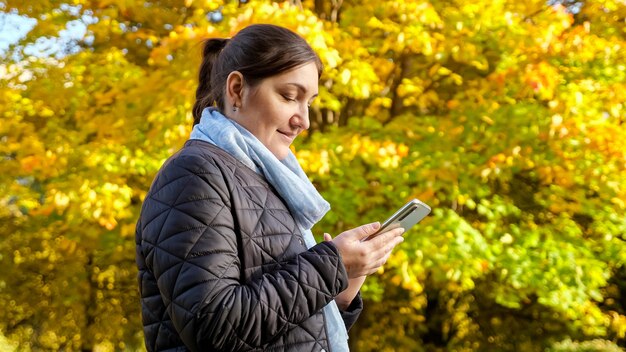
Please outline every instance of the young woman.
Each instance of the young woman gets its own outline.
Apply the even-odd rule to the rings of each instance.
[[[317,94],[322,65],[317,55],[301,37],[285,28],[269,25],[251,25],[230,39],[210,39],[205,44],[194,111],[194,126],[190,139],[181,150],[170,158],[158,173],[144,202],[136,231],[137,258],[145,339],[148,351],[348,351],[347,332],[363,309],[358,292],[366,277],[384,264],[394,247],[402,241],[403,228],[386,232],[363,242],[380,227],[378,223],[367,224],[340,234],[334,238],[325,233],[325,241],[316,244],[310,229],[330,208],[307,178],[288,146],[309,125],[308,108]]]

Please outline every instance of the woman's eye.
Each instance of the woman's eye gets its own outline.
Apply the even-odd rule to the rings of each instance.
[[[288,95],[282,95],[285,100],[290,101],[295,101],[297,100],[293,97]]]

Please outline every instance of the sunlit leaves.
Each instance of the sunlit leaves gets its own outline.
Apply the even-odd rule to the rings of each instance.
[[[80,50],[51,58],[27,57],[0,65],[0,232],[4,238],[0,247],[0,293],[2,334],[25,350],[132,349],[141,345],[134,263],[134,222],[153,175],[167,157],[178,149],[188,137],[202,39],[215,36],[229,37],[248,24],[262,22],[280,24],[301,33],[319,54],[325,66],[319,96],[311,110],[312,130],[294,148],[306,172],[334,207],[314,231],[337,233],[366,222],[383,220],[408,199],[416,196],[435,208],[432,214],[406,236],[383,270],[368,280],[362,294],[371,303],[349,340],[360,350],[539,350],[568,335],[575,339],[605,338],[624,343],[625,309],[623,305],[626,220],[626,131],[624,127],[626,102],[625,5],[619,1],[579,1],[576,11],[548,1],[384,1],[302,2],[178,0],[156,3],[109,0],[58,6],[53,1],[5,2],[7,7],[38,20],[36,28],[21,43],[27,45],[41,36],[55,36],[72,20],[87,25],[85,37],[75,43]]]
[[[624,244],[614,238],[623,232],[620,214],[624,205],[623,102],[623,43],[590,33],[591,23],[574,24],[574,16],[559,6],[549,7],[545,3],[467,2],[460,6],[433,5],[441,21],[422,28],[432,51],[406,45],[408,38],[416,38],[415,27],[403,26],[403,17],[392,10],[400,6],[384,3],[346,9],[342,22],[350,36],[359,38],[371,54],[390,57],[395,67],[378,74],[388,84],[373,99],[364,101],[368,114],[383,121],[394,120],[384,128],[390,133],[377,143],[388,140],[405,145],[409,151],[400,161],[381,170],[380,159],[370,161],[367,147],[354,156],[344,151],[377,134],[380,127],[367,122],[348,124],[349,128],[331,131],[336,137],[311,138],[304,164],[314,166],[316,160],[324,160],[324,172],[314,178],[334,205],[347,209],[343,215],[329,215],[330,222],[358,224],[364,218],[384,219],[385,215],[375,210],[379,206],[389,207],[411,196],[419,196],[436,207],[451,207],[455,214],[437,212],[417,229],[421,236],[410,237],[384,271],[389,283],[422,295],[426,284],[437,286],[449,297],[473,288],[477,280],[495,275],[499,284],[492,288],[490,298],[508,309],[522,309],[536,303],[560,313],[582,334],[610,335],[606,316],[597,306],[604,298],[601,291],[616,268],[623,266]],[[380,281],[374,281],[370,295],[383,301]],[[402,51],[424,55],[403,59]],[[349,58],[356,50],[349,45],[344,56]],[[353,201],[363,193],[368,202]],[[458,258],[453,246],[461,244]],[[463,222],[453,222],[459,213]],[[351,183],[342,180],[352,174]],[[455,269],[455,257],[461,269]]]

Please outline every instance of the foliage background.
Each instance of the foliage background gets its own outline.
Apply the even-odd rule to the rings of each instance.
[[[0,68],[0,314],[0,350],[143,350],[134,258],[134,225],[144,196],[156,171],[167,157],[182,146],[188,135],[202,38],[232,35],[250,23],[276,23],[298,31],[316,48],[325,65],[318,101],[311,110],[312,129],[294,146],[300,161],[333,209],[313,231],[336,233],[359,224],[382,219],[407,200],[416,196],[434,207],[432,215],[408,234],[383,271],[368,279],[364,292],[367,308],[350,335],[354,351],[513,351],[618,350],[626,345],[626,124],[626,3],[622,0],[559,1],[469,0],[324,0],[286,2],[198,0],[113,0],[25,1],[2,0],[0,6],[4,14],[16,14],[36,20],[30,33],[3,53]],[[84,35],[61,41],[60,36],[84,27]]]

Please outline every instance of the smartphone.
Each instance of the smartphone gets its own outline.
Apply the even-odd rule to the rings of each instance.
[[[427,216],[431,212],[431,208],[428,205],[417,199],[412,199],[381,224],[380,229],[374,234],[369,236],[366,240],[368,240],[382,232],[401,227],[408,230]]]

